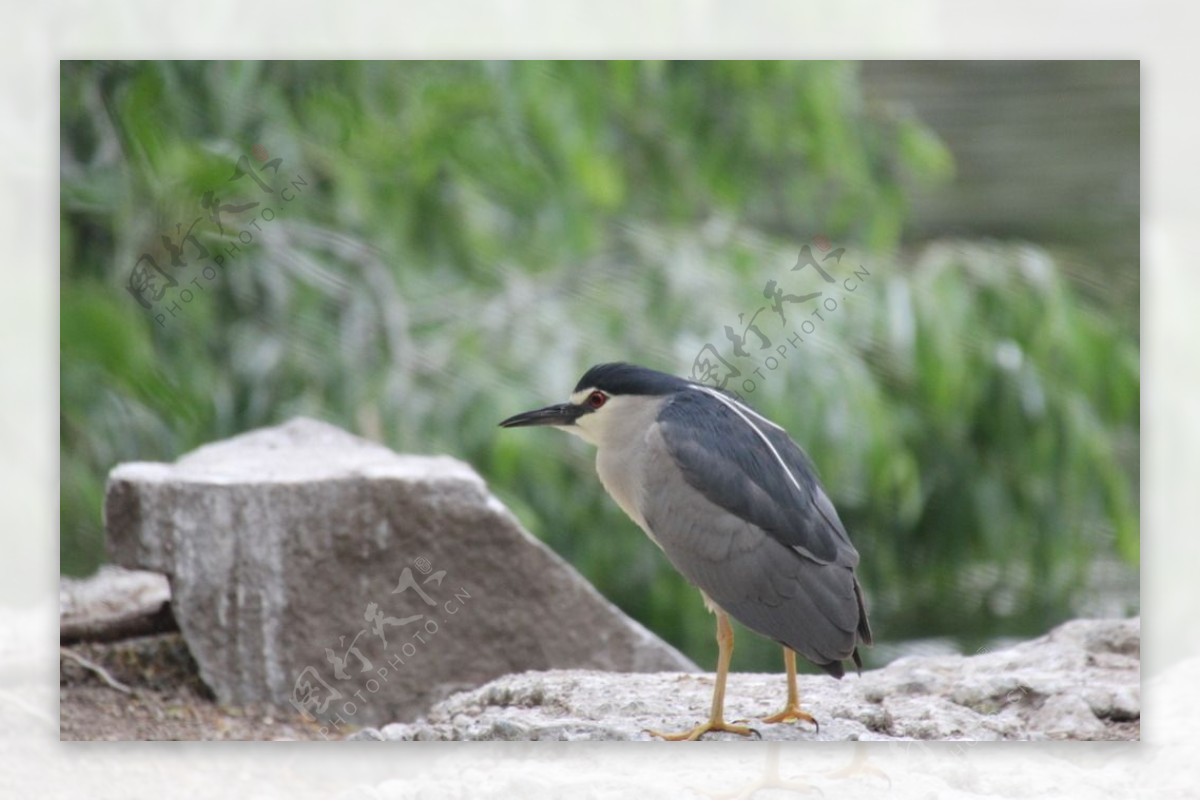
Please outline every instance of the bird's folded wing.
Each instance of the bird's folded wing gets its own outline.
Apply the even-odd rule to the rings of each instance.
[[[852,570],[859,558],[802,452],[780,428],[750,428],[754,420],[715,398],[687,396],[670,401],[646,436],[644,518],[673,565],[731,615],[755,631],[782,642],[837,676],[841,674],[840,660],[853,656],[857,631],[865,626],[857,583]]]
[[[718,506],[762,529],[766,534],[815,561],[855,567],[859,558],[832,504],[820,484],[811,461],[785,432],[729,396],[712,394],[691,393],[674,398],[659,413],[658,424],[662,439],[689,485]]]

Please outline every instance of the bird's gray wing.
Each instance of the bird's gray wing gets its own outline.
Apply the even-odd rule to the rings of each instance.
[[[815,467],[800,447],[780,428],[730,397],[702,389],[673,397],[661,410],[658,419],[672,455],[691,485],[719,506],[756,525],[771,536],[818,562],[856,566],[859,558],[833,506],[817,478]]]
[[[727,398],[698,391],[676,395],[665,404],[647,436],[644,519],[672,563],[716,603],[749,628],[784,643],[836,676],[842,673],[840,659],[856,658],[856,641],[871,642],[862,597],[853,570],[859,558],[806,456],[785,432]]]

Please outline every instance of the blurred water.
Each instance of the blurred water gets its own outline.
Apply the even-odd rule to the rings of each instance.
[[[1029,615],[978,621],[980,628],[971,636],[941,636],[894,640],[880,639],[863,656],[868,667],[879,667],[899,658],[910,656],[969,655],[1000,650],[1041,635],[1057,624],[1042,617]],[[1101,557],[1090,563],[1087,583],[1073,599],[1066,619],[1077,618],[1126,618],[1140,614],[1140,582],[1137,568],[1114,559]]]

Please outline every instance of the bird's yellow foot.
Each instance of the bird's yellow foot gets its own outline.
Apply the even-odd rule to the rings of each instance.
[[[728,732],[745,736],[755,735],[761,739],[761,734],[756,730],[749,727],[728,723],[722,720],[711,720],[698,725],[689,731],[677,733],[667,733],[650,729],[645,730],[650,734],[667,741],[693,741],[698,740],[705,734],[711,732]]]
[[[813,724],[818,734],[820,729],[818,721],[808,713],[802,710],[799,703],[789,703],[779,712],[763,718],[762,722],[766,724],[772,724],[790,722],[797,722],[804,721]]]

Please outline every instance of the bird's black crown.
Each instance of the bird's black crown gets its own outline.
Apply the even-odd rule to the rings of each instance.
[[[591,388],[598,389],[610,395],[628,395],[659,396],[671,394],[685,389],[691,386],[690,382],[676,376],[639,366],[620,362],[596,365],[589,369],[582,377],[576,386],[575,391]]]

